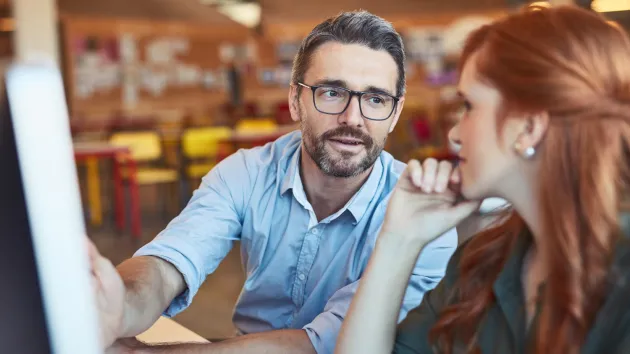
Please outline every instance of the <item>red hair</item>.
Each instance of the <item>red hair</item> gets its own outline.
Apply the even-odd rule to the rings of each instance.
[[[612,250],[619,233],[618,217],[620,197],[627,189],[630,134],[630,42],[625,33],[608,23],[596,13],[573,7],[564,6],[553,8],[530,8],[479,29],[470,36],[465,47],[460,67],[475,53],[475,65],[480,79],[499,90],[503,99],[503,111],[530,114],[545,112],[549,114],[550,123],[543,142],[537,147],[537,158],[540,162],[538,200],[544,240],[537,247],[553,251],[540,253],[553,256],[547,260],[549,275],[543,296],[538,328],[532,348],[534,353],[578,353],[606,295]],[[442,311],[430,334],[430,340],[446,354],[452,353],[455,342],[462,342],[479,353],[474,334],[484,314],[496,301],[492,287],[511,251],[516,237],[526,226],[515,213],[505,224],[475,236],[465,248],[459,266],[459,277],[453,292],[453,304]]]

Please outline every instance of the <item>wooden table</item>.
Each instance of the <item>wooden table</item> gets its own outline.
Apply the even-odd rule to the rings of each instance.
[[[156,323],[149,329],[145,332],[137,336],[136,338],[141,341],[150,344],[191,342],[200,343],[209,343],[209,341],[181,325],[171,319],[164,317],[160,317]]]
[[[135,183],[135,178],[136,164],[127,147],[117,146],[104,141],[89,141],[85,142],[75,142],[73,145],[75,160],[78,162],[84,161],[86,165],[87,175],[86,181],[87,185],[87,196],[90,213],[90,220],[92,224],[98,226],[102,224],[102,210],[100,180],[99,164],[99,160],[104,159],[111,159],[113,163],[114,201],[115,205],[116,225],[118,229],[123,230],[125,223],[125,214],[124,191],[121,172],[121,163],[128,169],[129,183],[131,184]],[[139,205],[135,205],[138,199],[132,196],[131,215],[131,228],[134,236],[140,237],[140,227],[139,222],[135,216],[139,211]],[[137,193],[137,188],[130,188],[130,193]]]

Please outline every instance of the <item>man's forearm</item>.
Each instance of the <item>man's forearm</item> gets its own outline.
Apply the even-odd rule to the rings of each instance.
[[[159,317],[175,297],[183,291],[185,284],[182,276],[172,264],[155,257],[136,257],[125,261],[117,267],[126,288],[124,312],[120,337],[133,337],[147,330]]]
[[[163,345],[153,346],[135,349],[133,354],[158,354],[162,353],[175,354],[317,354],[308,336],[304,330],[278,330],[267,332],[247,335],[216,343],[206,344],[185,344]]]

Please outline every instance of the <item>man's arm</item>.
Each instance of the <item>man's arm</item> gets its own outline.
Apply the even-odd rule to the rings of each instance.
[[[360,282],[354,282],[338,290],[327,303],[324,311],[302,330],[280,330],[243,336],[213,344],[181,344],[150,346],[139,344],[135,348],[128,351],[112,352],[112,354],[126,353],[141,354],[163,353],[176,354],[304,354],[314,354],[333,353],[339,331],[352,299]],[[429,244],[417,260],[407,287],[400,311],[398,321],[404,319],[408,311],[419,305],[425,292],[435,287],[442,277],[444,273],[445,266],[457,245],[457,233],[454,228]]]
[[[177,295],[181,295],[185,288],[185,283],[182,274],[170,263],[156,257],[142,256],[129,259],[120,264],[117,268],[126,288],[124,300],[123,316],[120,337],[132,337],[145,331],[156,321]]]
[[[200,344],[196,343],[185,344],[159,345],[151,346],[135,342],[130,343],[123,340],[117,343],[107,354],[181,354],[316,354],[309,338],[304,330],[278,330],[262,333],[246,335],[217,343]]]
[[[100,310],[104,345],[108,346],[116,338],[136,336],[149,328],[162,313],[173,316],[187,308],[207,275],[213,272],[232,247],[233,242],[240,238],[242,213],[246,193],[251,194],[251,182],[242,153],[233,155],[223,161],[203,178],[202,183],[184,210],[152,241],[137,251],[134,257],[120,264],[116,272],[108,268],[106,262],[92,261],[96,265],[103,264],[104,271],[94,271]],[[92,254],[97,258],[98,251],[93,250]]]

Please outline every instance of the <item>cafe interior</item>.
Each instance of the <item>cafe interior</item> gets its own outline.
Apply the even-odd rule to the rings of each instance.
[[[290,116],[287,96],[293,58],[302,39],[320,21],[341,11],[364,9],[390,20],[403,37],[406,49],[407,95],[400,122],[387,141],[386,150],[399,160],[431,157],[448,158],[451,154],[446,133],[458,117],[459,105],[456,93],[456,65],[463,41],[472,30],[532,2],[524,0],[328,0],[310,1],[274,0],[1,0],[0,5],[0,57],[8,61],[43,52],[54,59],[62,72],[85,219],[89,234],[101,252],[115,264],[131,256],[138,248],[152,239],[184,207],[203,176],[223,159],[239,149],[264,145],[300,127]],[[235,332],[231,322],[232,311],[244,280],[238,247],[234,247],[217,271],[209,276],[190,308],[175,318],[177,322],[206,339],[227,338]],[[558,0],[537,2],[543,5],[574,3],[604,13],[611,21],[624,28],[630,28],[630,0]]]

